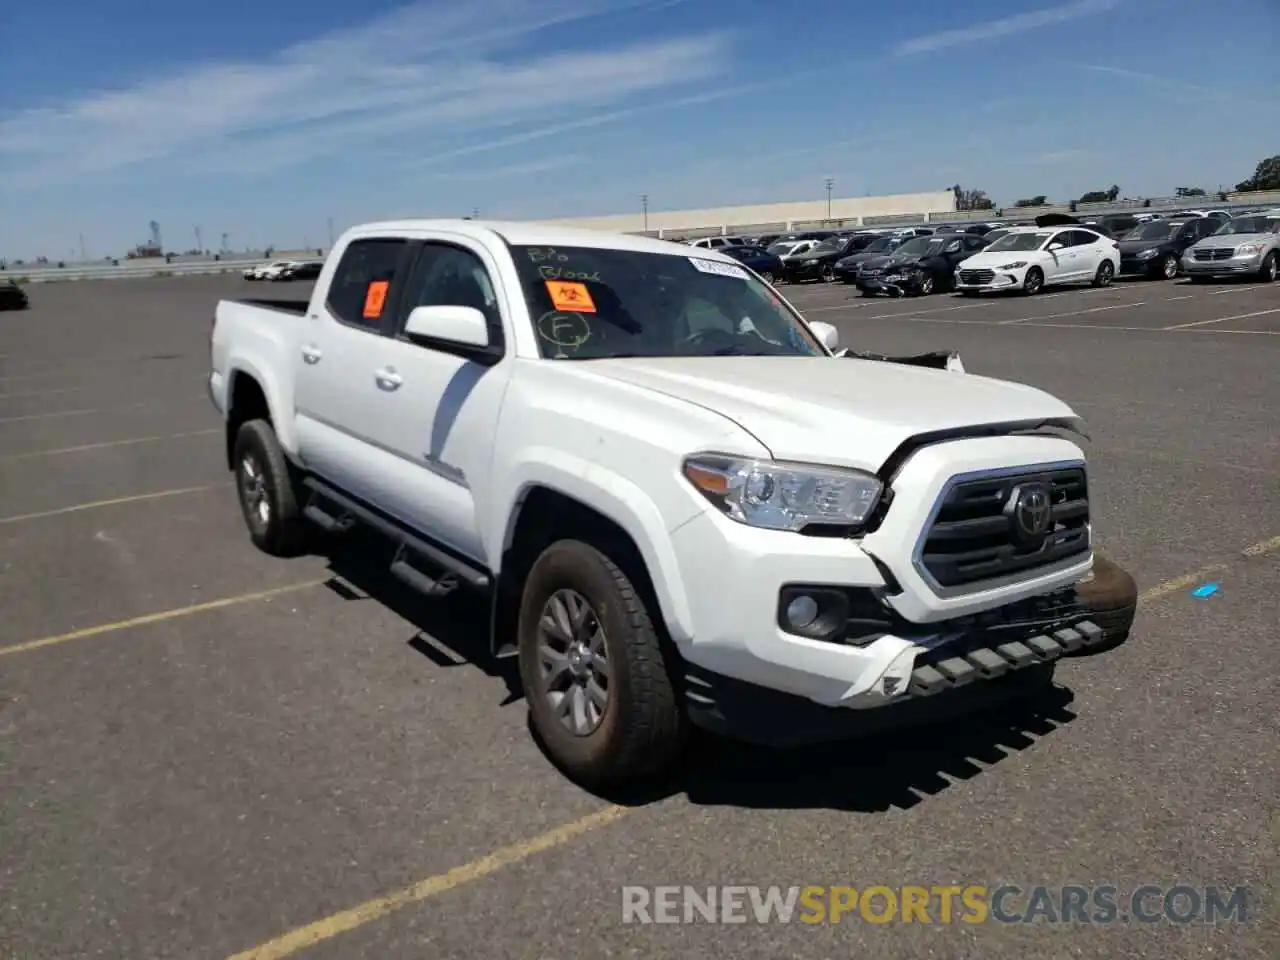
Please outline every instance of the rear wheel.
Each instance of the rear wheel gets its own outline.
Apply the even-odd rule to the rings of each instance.
[[[282,451],[270,422],[259,419],[243,423],[237,431],[233,454],[237,491],[243,515],[252,540],[259,549],[276,556],[291,556],[301,551],[306,543],[309,527],[299,508],[295,472]]]
[[[534,729],[552,760],[573,779],[588,788],[636,782],[662,773],[678,759],[687,734],[687,718],[667,668],[658,634],[640,592],[621,568],[589,543],[564,539],[549,546],[534,563],[524,584],[519,617],[519,666]]]
[[[1104,259],[1099,265],[1092,282],[1092,286],[1097,287],[1105,287],[1109,286],[1114,278],[1114,267],[1112,263],[1109,259]]]
[[[1023,291],[1028,296],[1036,295],[1042,291],[1044,286],[1044,275],[1042,271],[1039,267],[1031,267],[1024,278]]]

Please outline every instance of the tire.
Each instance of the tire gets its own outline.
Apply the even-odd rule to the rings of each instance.
[[[1280,254],[1272,250],[1264,260],[1259,275],[1260,281],[1268,283],[1275,282],[1280,271]]]
[[[1168,254],[1162,262],[1159,276],[1167,280],[1172,280],[1177,277],[1179,270],[1179,261],[1175,254]]]
[[[1114,278],[1115,270],[1114,266],[1109,259],[1104,259],[1099,265],[1091,284],[1094,288],[1100,288],[1110,286]]]
[[[533,564],[523,586],[518,623],[519,668],[535,734],[553,762],[573,780],[586,788],[632,786],[667,772],[679,759],[688,735],[688,723],[681,699],[669,673],[658,634],[642,596],[625,572],[595,547],[577,540],[561,540],[548,547]],[[579,660],[565,655],[563,671],[548,677],[546,651],[563,646],[567,653],[573,649],[561,633],[544,635],[543,624],[559,606],[563,614],[580,601],[586,604],[579,640],[592,636]],[[588,708],[592,686],[605,694],[603,707]],[[577,716],[561,719],[556,708],[562,703]],[[571,730],[574,719],[582,725]]]
[[[1090,610],[1090,619],[1104,631],[1104,640],[1099,644],[1068,656],[1089,656],[1115,649],[1127,641],[1136,614],[1138,591],[1133,577],[1120,566],[1101,554],[1095,553],[1092,578],[1076,586],[1077,595]]]
[[[269,555],[284,557],[297,555],[306,545],[310,528],[299,509],[295,471],[286,459],[270,422],[258,419],[242,423],[236,434],[233,456],[237,492],[245,522],[254,545]]]
[[[1044,285],[1044,274],[1040,267],[1031,267],[1024,278],[1022,290],[1025,295],[1029,296],[1033,296],[1043,291]]]
[[[767,284],[774,285],[775,281],[774,275],[768,271],[762,271],[759,275],[762,280]]]
[[[827,264],[820,267],[820,278],[823,283],[832,283],[836,278],[834,268],[832,265]]]
[[[922,278],[918,292],[920,296],[928,296],[933,294],[936,288],[936,283],[933,275],[929,273],[925,273]]]

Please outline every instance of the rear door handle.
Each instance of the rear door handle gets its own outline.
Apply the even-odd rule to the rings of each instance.
[[[322,356],[322,352],[317,348],[313,346],[302,346],[301,351],[304,362],[311,365],[318,363]]]
[[[379,387],[384,390],[391,391],[398,389],[403,383],[401,376],[392,368],[384,368],[375,372],[375,379]]]

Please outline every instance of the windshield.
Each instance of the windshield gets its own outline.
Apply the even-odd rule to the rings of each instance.
[[[1276,232],[1280,227],[1280,217],[1272,216],[1252,216],[1237,218],[1226,223],[1215,235],[1235,235]]]
[[[1016,251],[1031,251],[1039,249],[1052,235],[1047,232],[1030,232],[1026,233],[1007,233],[985,248],[985,252]]]
[[[1163,240],[1173,237],[1183,225],[1183,222],[1175,221],[1152,221],[1138,226],[1127,232],[1122,238],[1128,240]]]
[[[914,256],[918,257],[935,255],[941,252],[945,245],[945,241],[929,237],[922,236],[911,239],[902,244],[896,251],[896,256]]]
[[[882,237],[873,241],[864,248],[862,252],[867,253],[880,253],[887,252],[895,248],[897,242],[894,238],[886,237]]]
[[[540,354],[545,358],[571,360],[619,357],[826,356],[825,351],[803,326],[798,316],[768,287],[737,265],[698,257],[609,249],[512,245],[512,251],[537,337]]]
[[[798,245],[799,241],[783,241],[775,243],[767,248],[767,252],[779,256],[786,255]]]

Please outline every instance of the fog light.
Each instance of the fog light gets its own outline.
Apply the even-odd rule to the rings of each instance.
[[[811,596],[802,594],[791,600],[786,609],[787,618],[791,627],[798,629],[803,629],[811,625],[817,618],[819,614],[819,606],[816,600]]]

